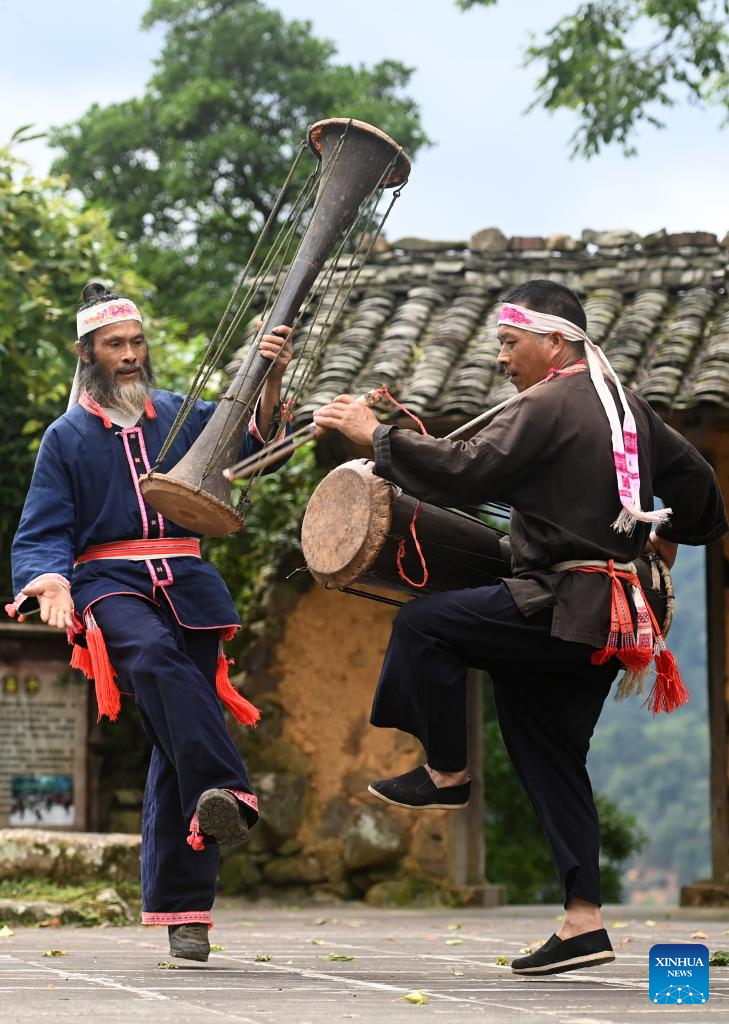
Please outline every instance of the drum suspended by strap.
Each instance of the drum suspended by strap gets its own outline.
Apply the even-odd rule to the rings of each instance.
[[[512,575],[505,534],[472,516],[417,501],[397,486],[373,474],[373,463],[363,459],[348,462],[332,470],[320,483],[309,500],[302,524],[302,550],[312,577],[327,588],[346,590],[359,583],[417,596],[431,592],[485,586]],[[674,593],[669,568],[661,558],[652,554],[634,560],[647,599],[666,637],[673,619]],[[409,530],[417,507],[417,536],[422,554],[422,560]],[[405,553],[398,563],[398,551],[405,541]],[[427,565],[427,582],[419,586],[424,574]]]
[[[309,500],[302,525],[302,549],[310,572],[318,582],[331,589],[344,589],[355,583],[363,583],[411,594],[418,594],[486,585],[511,574],[508,556],[502,548],[503,535],[474,517],[417,501],[395,485],[375,475],[370,461],[355,459],[332,470],[320,483]],[[409,530],[418,504],[417,537],[422,553],[422,562]],[[404,539],[407,550],[398,567],[398,549]],[[427,582],[420,586],[423,575],[427,565]]]

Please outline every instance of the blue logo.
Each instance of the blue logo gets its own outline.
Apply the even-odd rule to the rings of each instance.
[[[709,998],[709,951],[704,944],[655,944],[649,952],[649,992],[651,1002],[658,1004],[705,1004]]]

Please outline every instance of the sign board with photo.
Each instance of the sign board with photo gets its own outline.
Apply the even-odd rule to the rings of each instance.
[[[65,672],[59,675],[57,663],[24,661],[12,668],[0,668],[0,828],[11,826],[84,830],[86,826],[86,773],[88,684]]]

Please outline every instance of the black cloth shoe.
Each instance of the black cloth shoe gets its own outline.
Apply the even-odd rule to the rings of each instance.
[[[220,789],[211,789],[202,793],[198,801],[196,812],[200,830],[206,838],[212,839],[220,846],[236,846],[247,842],[249,835],[248,824],[241,815],[238,801],[231,793]]]
[[[368,786],[368,791],[385,802],[399,806],[414,808],[447,809],[462,809],[466,807],[470,793],[470,781],[460,785],[441,788],[436,787],[424,765],[419,767],[410,772],[396,777],[375,781]]]
[[[550,975],[583,968],[595,967],[616,960],[609,937],[605,929],[599,929],[564,940],[553,934],[539,949],[528,955],[514,959],[511,964],[512,973],[535,975]]]
[[[208,925],[203,923],[168,925],[168,932],[171,957],[183,958],[200,962],[205,962],[209,959],[210,949],[208,934]]]

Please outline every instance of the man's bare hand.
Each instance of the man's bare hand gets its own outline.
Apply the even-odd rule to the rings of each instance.
[[[42,621],[52,627],[64,630],[71,627],[74,607],[69,589],[57,580],[42,578],[26,587],[22,592],[28,596],[37,598],[40,608],[40,617]],[[22,605],[19,617],[22,621]]]
[[[372,409],[363,401],[357,399],[350,395],[341,395],[328,405],[323,407],[315,412],[313,418],[317,426],[326,429],[337,430],[354,443],[363,446],[372,446],[373,433],[380,423]]]
[[[661,557],[668,567],[672,568],[676,559],[678,547],[676,543],[663,539],[654,532],[651,532],[650,536],[645,548],[645,554],[654,553]]]
[[[271,334],[264,334],[259,343],[259,354],[274,363],[267,380],[280,384],[286,369],[293,356],[292,328],[283,325],[274,329]],[[258,330],[263,326],[263,321],[258,321]]]

